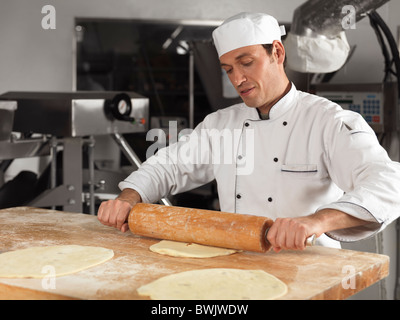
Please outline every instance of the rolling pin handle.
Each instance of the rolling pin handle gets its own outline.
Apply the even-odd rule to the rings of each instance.
[[[306,246],[314,246],[316,242],[316,234],[313,234],[313,235],[307,238],[306,241]]]
[[[305,245],[308,246],[314,246],[316,242],[316,234],[314,234],[312,235],[306,239]],[[267,235],[270,228],[267,228],[265,232],[265,236],[264,236],[266,243],[270,243],[269,242],[267,239]]]

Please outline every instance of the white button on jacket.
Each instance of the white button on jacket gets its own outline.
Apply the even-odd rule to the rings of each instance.
[[[144,202],[155,202],[169,194],[175,194],[195,188],[216,179],[221,211],[265,216],[274,219],[278,217],[297,217],[311,214],[322,208],[333,208],[371,222],[363,226],[334,231],[320,237],[317,243],[338,248],[338,241],[356,241],[372,235],[385,227],[400,215],[400,163],[392,161],[379,143],[374,132],[359,114],[343,109],[338,105],[326,99],[299,91],[292,85],[291,90],[271,108],[269,120],[261,120],[256,109],[248,107],[243,103],[219,110],[207,116],[186,139],[163,149],[143,163],[142,167],[119,184],[120,189],[131,188],[139,192]]]

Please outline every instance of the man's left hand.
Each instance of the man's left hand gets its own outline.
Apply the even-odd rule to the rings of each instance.
[[[274,251],[278,252],[282,250],[304,250],[306,247],[306,242],[307,238],[315,234],[316,238],[324,233],[330,231],[364,225],[368,223],[367,221],[359,219],[341,211],[333,209],[323,209],[311,215],[302,217],[288,218],[277,218],[276,220],[270,228],[267,235],[267,239],[270,243]]]
[[[307,238],[315,234],[318,238],[322,233],[319,229],[315,217],[311,216],[305,216],[307,217],[287,218],[277,218],[276,220],[270,228],[267,235],[267,239],[270,243],[274,251],[278,252],[282,250],[305,250]]]

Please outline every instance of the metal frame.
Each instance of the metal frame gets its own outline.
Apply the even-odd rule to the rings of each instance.
[[[92,143],[92,140],[85,140],[82,138],[66,138],[60,140],[52,139],[51,146],[51,188],[45,191],[31,202],[30,205],[38,207],[51,207],[62,206],[64,211],[75,212],[82,212],[82,149],[83,143]],[[57,147],[62,144],[63,150],[63,163],[62,170],[63,182],[60,186],[56,186]]]
[[[138,168],[140,167],[142,163],[140,159],[121,134],[115,133],[111,136],[123,152],[130,162]],[[172,205],[169,199],[165,197],[160,200],[161,203],[165,205],[170,206]]]

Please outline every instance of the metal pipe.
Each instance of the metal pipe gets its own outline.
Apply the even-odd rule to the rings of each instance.
[[[50,177],[50,188],[53,189],[56,187],[56,179],[57,159],[57,142],[56,138],[52,137],[51,142],[51,146],[50,150],[51,152],[51,158]]]
[[[95,215],[95,200],[94,193],[95,189],[94,162],[94,151],[95,141],[93,137],[90,137],[87,144],[88,146],[88,158],[89,178],[89,211],[91,215]]]
[[[111,136],[123,152],[127,159],[138,168],[140,167],[142,163],[140,159],[122,135],[118,133],[113,133]],[[167,198],[162,198],[160,201],[165,205],[170,206],[172,205],[169,199]]]
[[[193,129],[194,127],[194,54],[192,48],[190,48],[189,51],[189,128]]]
[[[379,282],[378,292],[380,300],[386,300],[387,298],[386,281],[387,280],[383,279]],[[379,233],[375,235],[375,240],[376,252],[380,254],[383,254],[384,249],[383,248],[383,238],[382,233]]]
[[[136,166],[138,168],[140,167],[142,163],[140,159],[121,134],[117,133],[113,133],[111,136],[118,145],[130,162]]]
[[[57,169],[57,147],[58,143],[56,138],[52,136],[51,140],[50,155],[51,153],[50,173],[50,187],[52,190],[56,188],[57,183],[56,179]],[[50,206],[53,210],[57,207],[54,206]]]

